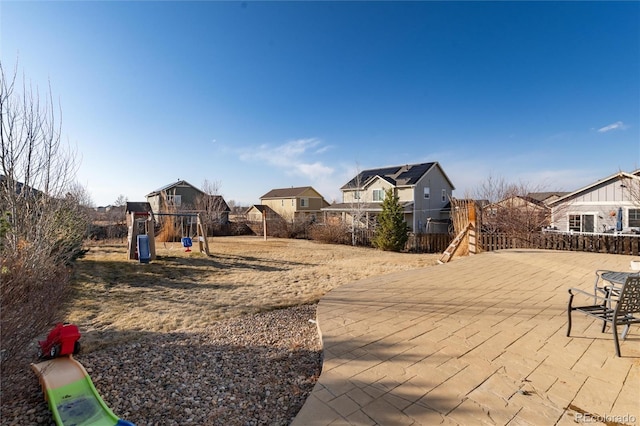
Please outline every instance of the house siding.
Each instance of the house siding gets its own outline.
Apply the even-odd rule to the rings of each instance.
[[[324,207],[323,200],[320,198],[314,197],[316,198],[309,197],[308,200],[308,206],[304,207],[301,206],[300,209],[302,211],[313,211],[318,212]]]
[[[381,190],[386,191],[391,188],[395,188],[390,183],[381,178],[375,178],[364,190],[360,191],[360,200],[354,198],[356,191],[347,191],[343,192],[343,202],[350,203],[364,202],[369,203],[378,201],[374,201],[373,196],[374,190]],[[381,203],[383,201],[379,201]]]
[[[158,196],[147,197],[147,201],[150,205],[153,212],[157,213],[160,212],[160,195],[156,195]]]
[[[263,220],[263,213],[255,207],[251,207],[247,212],[246,215],[247,221],[258,222]]]
[[[195,209],[196,201],[197,197],[203,195],[203,193],[197,189],[193,187],[185,185],[178,185],[156,193],[151,196],[147,196],[147,202],[149,202],[152,208],[155,213],[167,211],[169,207],[163,199],[163,194],[173,197],[180,196],[181,200],[179,206],[174,206],[179,210],[191,210]]]
[[[414,188],[412,187],[400,187],[402,188],[397,188],[396,192],[396,196],[398,197],[400,203],[413,201]]]
[[[276,196],[272,198],[273,194],[281,193],[287,190],[274,190],[267,194],[270,198],[261,198],[261,203],[270,208],[287,221],[292,221],[300,219],[305,219],[312,216],[319,218],[322,208],[328,206],[328,204],[321,195],[310,186],[299,192],[280,197]],[[302,207],[302,198],[307,201],[306,205]]]
[[[433,167],[419,180],[413,190],[415,208],[413,218],[413,229],[417,232],[425,232],[428,219],[434,219],[443,220],[448,219],[448,216],[442,214],[441,211],[449,201],[449,199],[452,195],[453,188],[445,177],[441,172],[438,167]],[[430,190],[429,200],[424,198],[424,188],[429,186]],[[446,190],[447,197],[442,202],[442,189]]]
[[[569,231],[569,216],[574,215],[588,215],[593,216],[594,224],[594,232],[603,232],[615,229],[618,209],[622,207],[623,219],[623,229],[628,227],[629,219],[629,209],[639,209],[630,198],[628,190],[621,186],[623,181],[615,177],[602,183],[577,194],[571,197],[553,204],[552,209],[552,226],[562,231]]]
[[[628,201],[627,191],[621,187],[619,181],[613,182],[599,186],[590,191],[580,195],[574,198],[574,203],[598,203],[613,204]]]
[[[296,198],[281,198],[279,199],[268,199],[261,200],[263,205],[266,205],[280,215],[283,219],[288,220],[293,220],[296,210]]]

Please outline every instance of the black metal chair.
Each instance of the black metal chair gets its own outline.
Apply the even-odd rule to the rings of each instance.
[[[604,297],[618,296],[620,287],[626,280],[627,276],[640,276],[640,273],[635,273],[623,272],[608,270],[596,270],[595,273],[596,276],[594,284],[594,295]],[[598,304],[597,297],[593,303]],[[611,293],[607,293],[610,289]]]
[[[571,288],[568,290],[570,295],[568,306],[568,326],[567,335],[569,338],[572,325],[572,312],[577,311],[596,318],[603,321],[602,332],[605,332],[607,323],[611,324],[617,356],[621,356],[617,330],[617,326],[625,326],[622,336],[623,341],[625,339],[631,324],[640,324],[640,277],[637,275],[629,275],[620,288],[613,285],[604,287],[604,296],[595,295],[579,289]],[[599,300],[602,303],[593,305],[581,306],[573,306],[573,299],[576,294],[583,294],[589,297],[595,297],[596,304]]]

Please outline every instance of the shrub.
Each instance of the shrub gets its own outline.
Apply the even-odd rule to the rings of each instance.
[[[323,223],[325,224],[315,224],[310,227],[309,235],[312,240],[319,241],[324,243],[339,244],[344,244],[351,245],[351,238],[348,226],[344,223],[334,224]]]
[[[76,169],[74,153],[60,141],[61,131],[53,106],[52,94],[41,100],[38,90],[25,83],[16,85],[17,68],[13,77],[6,75],[0,61],[0,115],[2,128],[12,130],[0,133],[2,160],[0,167],[0,296],[0,328],[3,334],[0,343],[3,378],[14,361],[13,355],[22,352],[35,337],[49,324],[59,319],[57,315],[66,296],[71,263],[83,254],[82,243],[88,231],[88,214],[83,205],[88,205],[89,198],[83,188],[73,183]],[[3,393],[6,381],[2,381]]]

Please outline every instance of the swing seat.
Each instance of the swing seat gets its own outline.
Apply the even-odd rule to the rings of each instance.
[[[182,240],[183,247],[186,247],[188,252],[189,251],[190,251],[189,249],[192,245],[192,239],[189,237],[183,237]]]

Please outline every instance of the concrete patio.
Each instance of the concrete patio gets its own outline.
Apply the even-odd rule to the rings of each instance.
[[[632,256],[533,250],[506,250],[457,259],[446,264],[358,281],[333,290],[319,302],[317,318],[324,349],[323,369],[317,385],[293,423],[298,426],[319,425],[493,425],[559,425],[580,424],[637,425],[640,421],[640,326],[632,327],[626,340],[621,343],[622,358],[616,358],[612,332],[600,333],[601,323],[579,313],[575,313],[571,337],[566,337],[568,288],[577,287],[592,292],[596,269],[628,271]],[[594,301],[576,298],[578,305]]]

